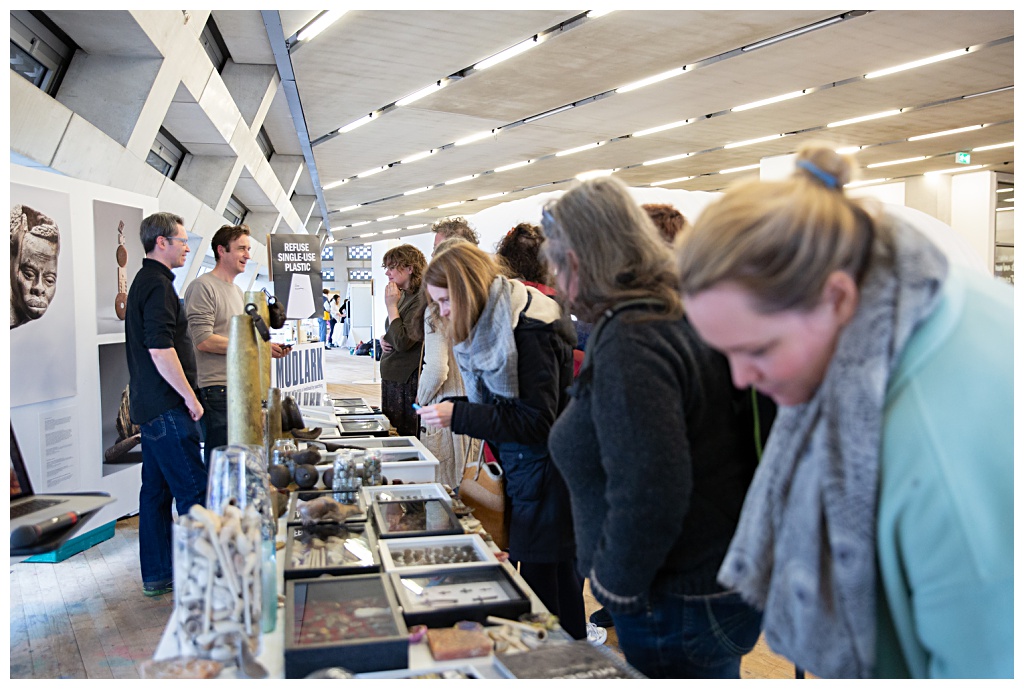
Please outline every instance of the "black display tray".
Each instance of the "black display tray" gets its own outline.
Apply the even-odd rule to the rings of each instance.
[[[380,557],[374,530],[363,523],[329,523],[317,524],[307,527],[300,525],[288,527],[284,567],[284,578],[288,580],[314,577],[322,575],[343,575],[372,573],[381,571]],[[325,543],[323,548],[312,547],[314,537]],[[341,543],[335,542],[336,538],[346,539]],[[321,551],[312,556],[313,551]]]
[[[389,582],[380,574],[287,581],[285,585],[286,605],[284,648],[285,678],[303,678],[317,670],[329,667],[342,667],[352,672],[372,672],[408,668],[408,630],[398,610],[397,602]]]
[[[372,512],[378,536],[382,538],[394,538],[461,534],[465,531],[447,500],[434,498],[385,501],[374,501],[370,508]]]
[[[368,519],[368,514],[361,488],[352,491],[310,490],[293,491],[289,496],[289,501],[286,517],[288,526],[298,525],[303,522],[297,510],[298,501],[308,501],[324,496],[331,497],[342,503],[341,494],[353,495],[356,500],[355,506],[359,507],[360,511],[344,519],[343,523],[364,522]],[[324,519],[319,522],[330,523],[338,520]]]
[[[339,432],[337,437],[388,437],[390,433],[377,419],[349,419],[339,418],[338,423]]]
[[[531,604],[528,596],[502,565],[458,568],[449,567],[405,573],[399,570],[390,573],[391,581],[402,608],[404,618],[408,626],[423,624],[429,627],[448,627],[464,620],[485,623],[488,616],[495,616],[513,620],[531,611]]]
[[[604,646],[592,646],[586,639],[563,644],[548,644],[529,651],[513,654],[496,654],[495,666],[505,677],[523,679],[642,679],[647,678]]]

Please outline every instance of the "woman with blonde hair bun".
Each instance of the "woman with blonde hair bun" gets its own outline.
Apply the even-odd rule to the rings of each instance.
[[[744,506],[740,523],[718,577],[764,611],[765,635],[772,649],[821,677],[1013,677],[1013,338],[1012,289],[992,278],[948,262],[942,252],[904,220],[884,213],[872,214],[842,191],[854,168],[851,160],[822,145],[811,145],[798,152],[794,176],[785,181],[748,183],[730,191],[705,210],[683,242],[680,255],[681,290],[689,318],[705,341],[728,356],[736,385],[752,385],[778,402],[780,409]]]

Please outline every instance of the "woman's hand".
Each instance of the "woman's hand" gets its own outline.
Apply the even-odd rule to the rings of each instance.
[[[401,295],[401,291],[395,282],[388,282],[385,287],[384,298],[386,307],[390,308],[393,307],[397,307],[397,305]]]
[[[416,411],[422,422],[429,427],[434,427],[447,428],[451,426],[451,422],[454,404],[449,401],[443,401],[437,404],[422,407]]]

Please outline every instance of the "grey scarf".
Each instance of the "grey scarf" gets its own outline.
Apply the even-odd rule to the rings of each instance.
[[[883,219],[892,235],[880,228],[871,265],[861,287],[860,304],[852,321],[844,328],[822,384],[811,400],[799,406],[779,408],[763,458],[747,494],[737,530],[718,575],[721,584],[738,590],[746,600],[764,610],[765,635],[770,647],[798,665],[822,677],[857,678],[873,676],[876,633],[875,581],[876,577],[875,522],[883,409],[888,380],[916,326],[931,313],[938,302],[948,263],[942,252],[903,220]]]
[[[517,398],[519,394],[518,367],[518,354],[515,342],[514,329],[528,301],[528,287],[499,275],[490,286],[487,303],[467,339],[454,345],[453,352],[463,378],[468,399],[473,403],[489,403],[489,393],[506,398]]]

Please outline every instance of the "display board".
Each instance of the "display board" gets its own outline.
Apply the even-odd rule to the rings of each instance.
[[[270,234],[268,238],[270,276],[274,284],[274,294],[284,308],[288,319],[302,319],[314,317],[322,308],[322,291],[321,260],[318,240],[315,236],[306,234]]]
[[[331,403],[328,398],[323,366],[323,355],[324,349],[321,343],[316,342],[295,345],[287,356],[271,361],[271,386],[279,388],[283,397],[291,395],[300,406],[323,406]]]

